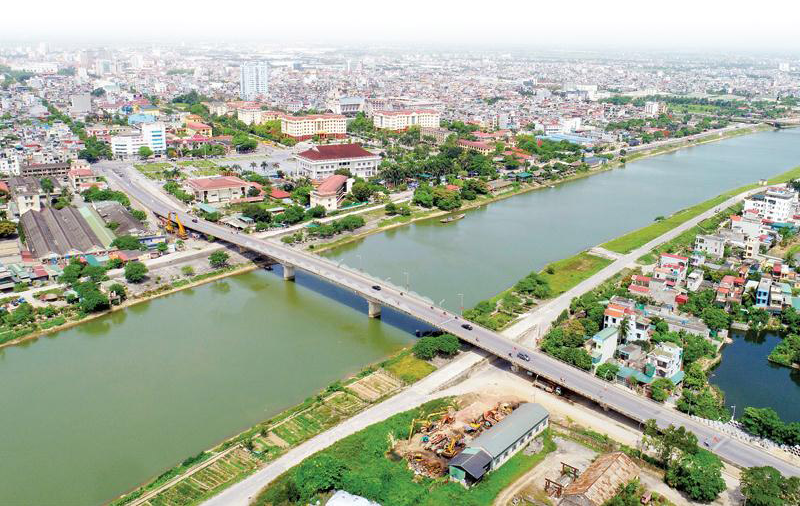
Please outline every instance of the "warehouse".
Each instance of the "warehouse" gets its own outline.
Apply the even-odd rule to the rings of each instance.
[[[503,419],[493,427],[471,442],[471,444],[449,462],[449,473],[451,480],[457,481],[468,486],[478,481],[487,473],[500,467],[531,440],[547,428],[549,423],[549,414],[545,408],[539,404],[531,403],[523,403],[509,415]]]
[[[60,210],[48,206],[39,211],[29,211],[22,215],[20,219],[25,235],[25,244],[34,257],[45,263],[55,264],[69,259],[87,254],[105,254],[107,249],[77,209],[72,207],[66,207]]]

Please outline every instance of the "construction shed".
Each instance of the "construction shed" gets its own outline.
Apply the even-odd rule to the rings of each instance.
[[[533,403],[522,403],[510,414],[471,442],[469,446],[451,460],[448,465],[450,478],[463,484],[469,486],[481,479],[486,473],[498,468],[531,440],[547,428],[549,421],[549,413],[542,405]]]
[[[615,496],[620,487],[639,475],[640,470],[630,457],[621,452],[614,452],[600,456],[574,481],[563,490],[562,499],[558,506],[600,506]]]
[[[43,263],[54,263],[87,254],[104,254],[108,249],[97,236],[77,208],[68,207],[58,210],[51,207],[46,207],[39,211],[32,210],[23,214],[20,219],[25,235],[25,244],[35,257]]]

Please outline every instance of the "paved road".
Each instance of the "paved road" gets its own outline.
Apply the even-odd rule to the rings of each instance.
[[[450,333],[496,356],[505,358],[521,368],[560,384],[584,396],[638,421],[655,419],[660,426],[675,425],[683,426],[695,433],[701,442],[719,437],[712,448],[718,455],[739,466],[771,465],[785,474],[800,475],[800,469],[760,449],[723,435],[709,427],[673,410],[621,388],[614,387],[592,375],[556,360],[533,349],[523,346],[504,336],[476,325],[471,329],[463,328],[465,321],[422,298],[400,291],[362,273],[339,268],[334,262],[275,243],[236,233],[225,227],[198,219],[181,211],[177,211],[181,220],[196,231],[209,234],[227,242],[241,246],[278,261],[304,270],[351,290],[367,299],[393,308]],[[676,236],[699,221],[713,214],[713,209],[689,221],[613,263],[594,276],[547,304],[512,328],[512,334],[553,319],[568,305],[571,298],[592,288],[622,269],[655,246]],[[175,210],[162,200],[158,200],[131,182],[121,169],[106,174],[138,201],[162,216]],[[249,478],[225,491],[225,497],[247,498],[242,483],[254,484]],[[263,487],[275,476],[266,472],[266,468],[252,477]],[[748,192],[730,199],[719,207],[728,206],[743,198]],[[394,412],[403,411],[405,403],[394,398],[389,400],[398,404]],[[528,354],[530,361],[518,359],[518,353]],[[382,290],[373,290],[372,285],[382,285]],[[328,438],[336,436],[326,432]]]

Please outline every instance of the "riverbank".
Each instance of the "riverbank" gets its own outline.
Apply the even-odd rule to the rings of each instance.
[[[62,324],[38,330],[15,339],[0,344],[0,349],[33,341],[46,335],[57,333],[88,322],[151,300],[228,277],[246,273],[256,269],[257,265],[252,263],[234,265],[207,273],[195,276],[190,280],[180,280],[170,284],[162,285],[162,288],[147,292],[140,296],[129,298],[118,305],[113,305],[107,310],[95,313],[88,314],[78,320],[68,321]]]
[[[628,162],[636,161],[655,156],[674,152],[685,148],[712,143],[738,136],[755,133],[773,129],[767,125],[758,125],[751,127],[746,127],[722,133],[715,132],[707,135],[700,140],[691,142],[684,142],[673,145],[653,148],[622,157],[626,159],[625,163],[620,162],[620,157],[597,168],[577,173],[562,179],[550,181],[546,184],[535,184],[517,183],[519,187],[514,189],[490,196],[479,195],[475,201],[462,201],[462,207],[456,211],[428,210],[421,208],[409,217],[398,216],[388,217],[376,227],[360,232],[356,232],[329,242],[310,246],[307,250],[317,253],[321,253],[359,241],[369,236],[394,229],[421,221],[443,217],[458,211],[469,211],[519,195],[583,179],[619,168],[624,168]]]

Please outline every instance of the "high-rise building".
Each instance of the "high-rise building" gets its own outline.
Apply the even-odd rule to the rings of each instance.
[[[269,64],[266,62],[246,62],[241,65],[240,72],[240,95],[242,99],[250,101],[254,100],[259,96],[266,96],[268,91],[269,69]]]

